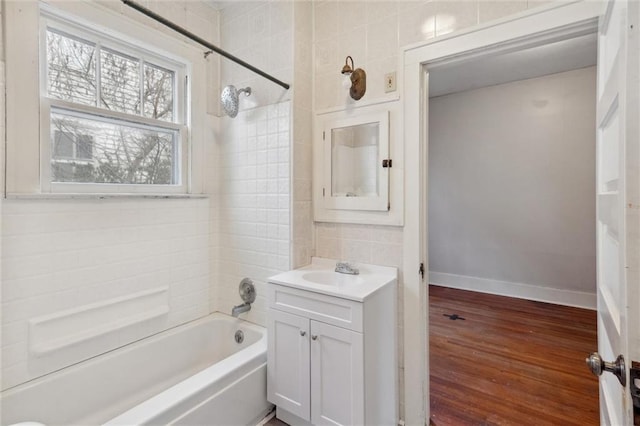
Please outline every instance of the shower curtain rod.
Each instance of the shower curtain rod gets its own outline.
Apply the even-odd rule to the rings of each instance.
[[[126,5],[161,23],[166,26],[196,42],[244,67],[265,78],[279,85],[288,90],[291,86],[272,76],[218,47],[210,43],[198,36],[159,15],[147,8],[131,0],[120,0]]]

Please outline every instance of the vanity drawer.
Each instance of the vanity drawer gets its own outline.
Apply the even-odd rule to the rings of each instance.
[[[344,328],[359,332],[363,332],[363,312],[362,303],[354,301],[298,289],[271,283],[267,285],[268,293],[269,307]]]

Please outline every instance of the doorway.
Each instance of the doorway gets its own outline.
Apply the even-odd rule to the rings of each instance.
[[[596,345],[596,249],[595,150],[597,34],[592,33],[493,56],[485,56],[429,68],[428,166],[429,291],[431,384],[431,419],[435,425],[521,422],[527,424],[542,422],[583,425],[598,423],[598,386],[581,361]],[[464,394],[465,406],[458,406],[455,401]],[[581,415],[567,413],[568,406]]]
[[[426,226],[427,201],[426,197],[427,171],[428,155],[424,141],[428,141],[428,124],[423,116],[429,109],[429,94],[430,70],[438,66],[460,63],[473,57],[488,56],[517,51],[594,33],[601,10],[592,4],[582,2],[554,7],[548,10],[482,28],[476,31],[454,35],[449,38],[434,43],[407,49],[404,54],[404,92],[405,188],[405,247],[404,270],[410,271],[421,263],[428,272],[428,250]],[[418,408],[422,407],[423,421],[428,419],[429,409],[428,373],[429,369],[428,352],[428,326],[427,279],[407,273],[404,277],[404,339],[405,401],[406,423],[422,423]],[[423,398],[420,402],[411,391],[419,391]],[[423,230],[417,237],[414,233],[416,229]],[[417,375],[417,371],[424,371],[423,375]],[[417,317],[424,321],[416,321]]]

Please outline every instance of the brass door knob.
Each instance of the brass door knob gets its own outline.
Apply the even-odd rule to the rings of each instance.
[[[604,361],[598,352],[592,352],[585,360],[588,367],[594,375],[599,376],[605,371],[613,373],[618,379],[622,386],[626,386],[626,371],[624,357],[620,354],[614,363]]]

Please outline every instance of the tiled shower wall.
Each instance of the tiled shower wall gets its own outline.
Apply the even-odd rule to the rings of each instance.
[[[69,309],[78,309],[90,304],[136,293],[149,288],[167,287],[170,312],[159,320],[130,329],[127,337],[139,338],[162,329],[206,315],[209,311],[210,264],[209,259],[209,199],[177,199],[173,200],[127,199],[89,200],[40,198],[2,200],[2,280],[1,293],[2,389],[16,385],[39,375],[28,363],[28,319]],[[183,2],[149,1],[144,5],[214,42],[218,40],[218,12],[204,2]],[[102,1],[101,5],[167,33],[172,33],[117,1]],[[209,99],[216,99],[218,58],[209,57],[210,83],[206,89]],[[0,138],[4,138],[4,99],[0,100]],[[0,59],[0,93],[4,96],[4,61]],[[209,112],[217,112],[217,101],[208,103]],[[211,144],[214,135],[211,127],[207,132]],[[118,336],[121,343],[126,336]]]
[[[292,95],[299,85],[293,84],[294,68],[294,1],[262,1],[258,2],[220,2],[221,42],[224,49],[293,86],[287,90],[227,60],[221,61],[221,87],[231,83],[238,88],[248,86],[253,90],[250,97],[241,96],[240,112],[236,118],[222,118],[218,144],[218,206],[216,230],[219,234],[217,249],[219,255],[215,290],[218,310],[229,313],[234,305],[241,303],[238,293],[238,284],[243,277],[249,277],[257,284],[257,299],[250,312],[241,316],[258,324],[266,325],[265,282],[270,275],[291,269],[296,251],[293,247],[302,240],[306,245],[307,253],[311,248],[311,222],[308,214],[304,224],[308,233],[295,232],[297,223],[291,207],[298,201],[310,203],[310,195],[306,200],[298,199],[292,189],[292,159],[300,150],[292,144],[292,117],[298,114]],[[296,239],[295,235],[303,235],[306,239]],[[310,52],[306,61],[310,64]]]
[[[230,313],[233,306],[242,303],[238,293],[238,285],[243,277],[251,278],[256,286],[257,298],[250,312],[241,316],[257,324],[266,325],[266,280],[270,276],[290,268],[290,147],[290,102],[286,101],[240,112],[236,118],[223,118],[219,142],[219,156],[216,163],[219,167],[219,193],[217,199],[218,264],[216,278],[217,304],[220,312]]]
[[[293,78],[293,2],[289,1],[271,0],[267,1],[230,1],[217,3],[220,8],[220,40],[222,48],[260,69],[285,82],[291,83]],[[242,96],[241,109],[244,110],[259,106],[264,106],[291,99],[292,90],[288,90],[227,59],[222,59],[220,63],[220,88],[230,84],[239,88],[249,86],[253,89],[250,97]]]
[[[208,299],[209,272],[208,253],[208,199],[176,200],[111,200],[5,200],[3,204],[2,225],[2,389],[7,388],[31,379],[43,371],[35,372],[30,360],[28,329],[29,320],[78,308],[147,290],[168,287],[169,314],[149,327],[141,323],[139,330],[131,332],[138,338],[208,314]],[[80,359],[69,359],[70,364]]]

